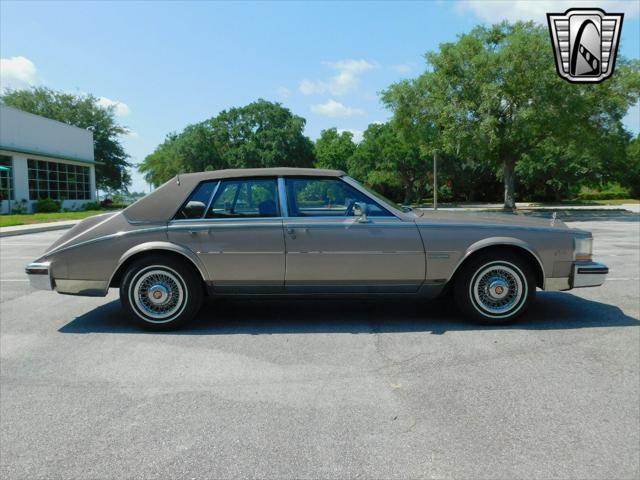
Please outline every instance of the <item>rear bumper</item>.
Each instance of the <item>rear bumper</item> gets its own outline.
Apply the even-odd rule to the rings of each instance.
[[[60,279],[53,279],[51,275],[51,262],[33,262],[26,266],[25,271],[33,288],[41,290],[56,290],[58,293],[71,295],[90,296],[105,296],[108,292],[108,281]]]
[[[571,269],[571,276],[558,278],[545,278],[545,290],[550,291],[565,291],[574,288],[590,287],[599,286],[603,284],[609,271],[607,266],[596,262],[575,262]]]
[[[599,286],[603,284],[609,271],[608,267],[606,265],[594,262],[576,262],[574,265],[572,274],[571,283],[572,288]]]
[[[53,290],[53,283],[51,277],[50,262],[33,262],[26,266],[25,271],[29,279],[30,284],[33,288],[41,290]]]

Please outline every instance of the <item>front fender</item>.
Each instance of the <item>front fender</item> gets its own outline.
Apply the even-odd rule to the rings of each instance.
[[[521,239],[510,237],[488,237],[480,240],[470,245],[462,256],[453,270],[450,278],[452,278],[463,263],[473,254],[485,248],[496,246],[513,246],[521,248],[530,253],[536,260],[542,274],[542,278],[545,279],[545,267],[538,251],[530,244]]]

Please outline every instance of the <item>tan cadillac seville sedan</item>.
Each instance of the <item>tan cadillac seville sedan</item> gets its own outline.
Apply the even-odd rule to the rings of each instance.
[[[536,289],[557,290],[603,285],[608,268],[592,261],[592,237],[589,232],[571,229],[562,223],[513,215],[473,216],[448,212],[408,211],[370,190],[338,170],[275,168],[217,171],[179,175],[123,211],[87,218],[65,234],[25,270],[33,286],[72,295],[105,296],[109,288],[119,288],[123,308],[136,323],[154,329],[171,329],[189,320],[198,312],[206,295],[398,295],[433,298],[450,289],[461,312],[474,320],[489,323],[504,323],[522,315],[534,299]]]

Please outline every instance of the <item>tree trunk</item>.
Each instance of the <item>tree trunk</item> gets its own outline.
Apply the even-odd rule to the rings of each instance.
[[[508,159],[503,162],[504,191],[504,210],[511,210],[515,209],[515,161]]]
[[[411,204],[412,190],[412,185],[410,184],[405,184],[404,189],[404,196],[403,205],[409,205]]]

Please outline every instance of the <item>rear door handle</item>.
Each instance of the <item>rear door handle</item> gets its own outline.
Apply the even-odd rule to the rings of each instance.
[[[188,230],[188,233],[191,235],[196,235],[202,233],[204,233],[211,234],[212,232],[210,228],[206,228],[208,229],[194,229]]]

